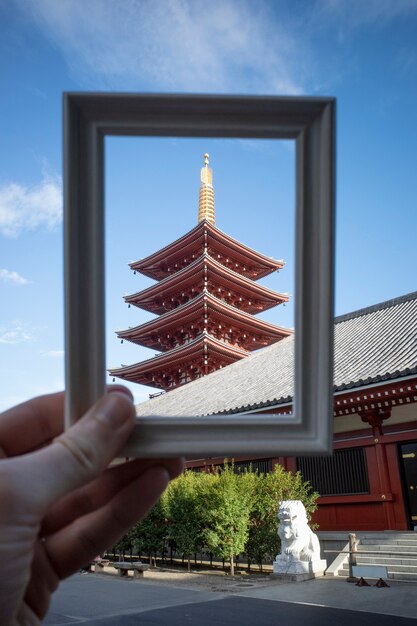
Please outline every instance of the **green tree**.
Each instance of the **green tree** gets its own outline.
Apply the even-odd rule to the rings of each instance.
[[[251,508],[252,492],[248,489],[249,481],[243,479],[242,475],[235,474],[233,465],[226,465],[224,469],[208,476],[200,486],[203,490],[205,498],[204,521],[205,527],[203,532],[208,549],[229,562],[231,575],[234,576],[234,561],[236,556],[244,551],[248,535]]]
[[[169,521],[169,534],[170,540],[174,542],[176,549],[186,557],[187,561],[188,572],[191,569],[190,564],[191,555],[201,549],[202,545],[202,528],[203,522],[201,514],[202,507],[196,487],[196,483],[201,477],[192,471],[186,471],[170,484],[166,492],[167,508],[167,513]]]
[[[155,565],[158,552],[163,555],[165,548],[167,537],[166,502],[164,495],[154,506],[147,516],[132,529],[132,533],[134,538],[134,549],[139,555],[144,553],[149,555],[149,562],[152,567],[152,557]]]
[[[292,473],[284,470],[281,465],[276,465],[271,473],[259,475],[255,483],[248,540],[246,546],[246,553],[250,562],[256,562],[262,570],[262,565],[265,560],[273,560],[280,549],[280,543],[278,535],[278,524],[277,512],[280,500],[301,500],[305,506],[308,516],[317,508],[316,501],[319,494],[312,492],[310,484],[304,481],[300,473]]]

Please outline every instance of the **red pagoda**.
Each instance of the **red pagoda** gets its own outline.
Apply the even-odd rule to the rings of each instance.
[[[284,263],[262,255],[225,234],[215,226],[214,191],[212,181],[212,171],[208,164],[208,154],[204,154],[199,199],[198,225],[179,239],[144,259],[130,264],[131,269],[156,280],[155,284],[144,290],[124,298],[127,303],[151,312],[159,316],[146,323],[116,333],[119,338],[159,351],[159,355],[135,364],[109,370],[112,376],[167,391],[201,377],[245,357],[252,351],[276,342],[290,335],[292,331],[258,319],[253,315],[289,300],[288,296],[258,285],[255,281],[283,267]]]

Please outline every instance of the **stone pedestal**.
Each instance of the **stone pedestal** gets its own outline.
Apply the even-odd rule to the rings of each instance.
[[[327,566],[326,560],[322,559],[317,559],[310,561],[304,561],[295,559],[291,556],[281,555],[278,555],[273,564],[273,576],[283,580],[298,582],[307,580],[322,576]]]

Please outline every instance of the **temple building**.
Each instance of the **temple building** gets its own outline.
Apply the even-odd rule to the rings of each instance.
[[[159,355],[139,363],[110,370],[112,375],[169,392],[136,406],[137,415],[187,415],[291,413],[293,394],[294,338],[292,331],[260,320],[256,314],[288,300],[288,296],[263,287],[256,281],[282,268],[283,264],[259,253],[231,238],[216,227],[212,173],[206,156],[201,173],[198,225],[181,238],[146,258],[131,264],[132,270],[155,279],[155,285],[125,298],[126,302],[151,312],[156,316],[147,323],[117,333],[119,338],[160,351]],[[277,463],[290,471],[299,471],[321,495],[313,519],[323,531],[394,531],[417,530],[417,291],[335,318],[334,419],[334,454],[329,457],[282,457],[278,453],[270,458],[235,457],[235,468],[250,467],[268,473]],[[201,471],[224,463],[224,458],[189,460],[187,466]]]
[[[188,383],[246,357],[253,351],[275,343],[291,335],[293,331],[259,319],[256,314],[287,301],[289,295],[276,292],[259,284],[257,280],[282,268],[284,263],[261,254],[225,234],[215,226],[215,210],[212,171],[205,153],[205,163],[201,170],[197,226],[177,240],[143,259],[129,264],[132,270],[158,281],[146,289],[125,297],[125,302],[155,314],[155,318],[139,326],[116,332],[119,338],[161,352],[156,356],[138,363],[109,370],[110,375],[166,391]]]
[[[290,458],[277,455],[271,458],[235,457],[235,467],[250,467],[268,473],[276,463],[291,471],[299,471],[320,495],[313,521],[319,524],[320,531],[344,531],[417,530],[417,291],[403,296],[335,318],[334,427],[334,452],[332,456]],[[292,411],[293,383],[294,335],[255,353],[246,359],[162,396],[137,405],[137,415],[186,415],[288,413]],[[201,470],[225,462],[220,458],[190,461],[187,466]]]

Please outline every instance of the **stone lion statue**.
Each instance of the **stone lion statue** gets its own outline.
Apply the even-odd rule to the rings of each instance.
[[[306,511],[302,502],[297,500],[280,501],[278,512],[279,523],[278,534],[281,540],[281,554],[277,557],[276,561],[314,561],[320,558],[320,547],[318,538],[309,527]]]

